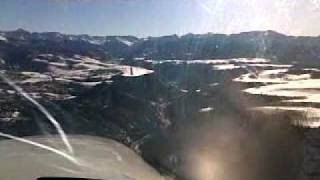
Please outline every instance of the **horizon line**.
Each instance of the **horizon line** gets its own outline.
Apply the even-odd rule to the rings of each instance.
[[[176,33],[162,35],[156,36],[149,35],[147,36],[141,36],[126,34],[116,34],[118,35],[112,34],[100,35],[85,33],[72,33],[57,31],[32,31],[25,28],[24,28],[18,27],[20,28],[10,29],[0,30],[0,34],[2,32],[7,33],[5,32],[24,31],[30,33],[59,33],[65,35],[72,35],[81,36],[81,35],[85,36],[85,35],[93,37],[100,37],[123,36],[131,36],[136,37],[140,39],[152,37],[159,37],[172,36],[176,36],[180,37],[185,36],[190,34],[195,35],[204,35],[208,34],[215,35],[225,35],[229,36],[232,35],[236,35],[245,33],[260,32],[272,32],[286,36],[291,37],[319,37],[320,35],[292,35],[276,31],[276,30],[269,29],[267,30],[259,30],[245,31],[230,33],[207,32],[201,33],[194,33],[190,32],[186,33],[180,35]]]

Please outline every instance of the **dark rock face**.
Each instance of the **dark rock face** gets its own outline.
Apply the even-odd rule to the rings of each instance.
[[[68,126],[72,133],[86,133],[103,136],[108,136],[118,140],[128,145],[133,146],[146,136],[159,135],[165,133],[165,129],[171,124],[170,120],[166,117],[168,112],[167,111],[166,106],[172,93],[169,88],[156,79],[153,75],[147,75],[145,76],[132,78],[118,77],[113,77],[113,84],[102,84],[95,87],[82,93],[75,99],[71,101],[67,101],[63,103],[61,108],[71,115],[72,119]],[[63,111],[61,115],[63,118]]]
[[[306,137],[304,141],[305,146],[304,147],[304,163],[303,170],[306,175],[312,178],[316,179],[320,177],[320,156],[319,147],[320,142],[319,133],[320,135],[319,129],[310,129],[305,133],[306,135]]]

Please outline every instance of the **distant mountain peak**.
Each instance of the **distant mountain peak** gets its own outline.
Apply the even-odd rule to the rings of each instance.
[[[137,58],[162,60],[167,59],[183,59],[187,60],[196,59],[214,59],[237,58],[252,58],[259,57],[275,59],[285,61],[299,61],[312,63],[320,59],[320,38],[316,37],[294,36],[288,36],[272,30],[242,32],[234,34],[218,34],[214,33],[198,34],[189,33],[181,36],[176,34],[156,37],[140,38],[133,36],[100,36],[63,34],[58,32],[36,32],[32,33],[20,28],[14,31],[0,31],[1,38],[0,45],[0,59],[1,55],[9,59],[15,57],[20,59],[22,57],[28,57],[28,54],[60,54],[70,56],[77,54],[108,60],[125,59],[133,59]],[[296,46],[302,48],[297,51]],[[1,48],[4,49],[1,53]],[[16,48],[14,51],[12,47]]]
[[[29,34],[30,32],[22,28],[19,28],[14,31],[13,32],[24,34]]]

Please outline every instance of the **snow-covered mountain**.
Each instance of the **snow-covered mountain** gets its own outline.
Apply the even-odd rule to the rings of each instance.
[[[107,60],[122,59],[153,59],[157,60],[162,59],[182,59],[186,60],[195,59],[214,59],[237,58],[266,58],[285,63],[290,63],[294,62],[300,64],[319,65],[320,41],[320,37],[300,37],[288,36],[272,31],[255,31],[229,35],[221,34],[188,34],[181,36],[173,35],[157,37],[139,38],[132,36],[100,36],[78,35],[71,35],[54,32],[34,33],[21,29],[13,31],[0,31],[0,57],[4,58],[10,58],[7,48],[17,52],[22,51],[26,54],[35,54],[58,53],[66,55],[78,54]]]

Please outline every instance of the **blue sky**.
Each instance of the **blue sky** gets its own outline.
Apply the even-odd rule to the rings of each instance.
[[[172,34],[201,33],[211,32],[216,33],[234,33],[255,30],[265,30],[269,29],[292,35],[320,35],[320,26],[317,25],[320,18],[320,0],[207,0],[0,0],[0,30],[10,30],[18,28],[22,28],[32,31],[42,32],[45,31],[55,31],[72,34],[113,35],[135,35],[140,37],[165,35]]]

